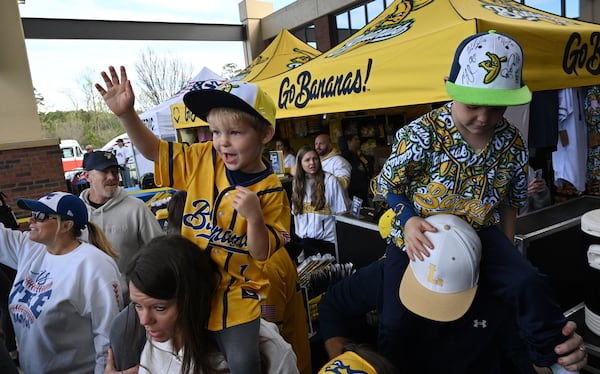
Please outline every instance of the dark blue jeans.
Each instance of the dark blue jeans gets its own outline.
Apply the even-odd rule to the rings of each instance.
[[[479,285],[491,290],[493,294],[511,306],[516,314],[516,320],[522,336],[529,348],[531,361],[541,367],[549,366],[558,360],[553,348],[566,340],[561,331],[566,321],[557,302],[545,278],[516,248],[498,228],[492,227],[478,231],[483,247],[480,269]],[[410,319],[407,311],[400,301],[398,291],[403,274],[409,262],[408,255],[393,244],[389,244],[386,250],[386,258],[384,269],[383,306],[380,318],[379,345],[380,352],[394,363],[397,351],[402,348],[402,332]]]
[[[242,373],[261,373],[261,358],[259,348],[260,337],[259,333],[260,327],[260,319],[258,318],[252,321],[224,329],[215,333],[216,340],[222,353],[225,355],[231,374]]]

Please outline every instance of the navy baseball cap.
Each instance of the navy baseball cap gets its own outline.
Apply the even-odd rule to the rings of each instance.
[[[37,211],[49,214],[59,215],[64,219],[74,221],[76,229],[84,229],[88,222],[88,212],[85,204],[82,199],[72,194],[64,192],[52,192],[37,200],[21,198],[17,200],[17,205],[22,209],[33,211]]]
[[[113,167],[120,167],[118,163],[115,155],[110,152],[104,151],[96,151],[91,153],[90,153],[85,162],[85,170],[89,171],[92,170],[97,170],[102,171],[108,168]]]

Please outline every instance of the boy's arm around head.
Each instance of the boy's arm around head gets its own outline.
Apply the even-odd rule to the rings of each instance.
[[[98,91],[111,111],[116,115],[126,131],[130,139],[145,157],[152,161],[158,161],[159,140],[143,123],[134,108],[135,96],[130,82],[127,78],[126,70],[122,65],[120,68],[120,79],[114,67],[110,65],[108,74],[104,71],[100,73],[104,81],[106,88],[96,82],[95,86]]]

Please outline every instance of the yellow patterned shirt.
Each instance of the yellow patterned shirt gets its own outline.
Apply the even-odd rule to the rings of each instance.
[[[464,217],[476,230],[498,224],[500,217],[498,207],[502,201],[517,209],[525,206],[527,199],[527,173],[528,153],[520,132],[505,119],[498,123],[493,137],[487,147],[479,153],[475,152],[463,138],[453,122],[451,114],[452,102],[426,114],[397,131],[391,154],[385,163],[377,179],[379,192],[385,195],[389,192],[395,194],[404,194],[417,214],[422,217],[443,213],[454,214]],[[403,227],[397,218],[393,223],[389,238],[395,241],[399,247],[403,247]]]

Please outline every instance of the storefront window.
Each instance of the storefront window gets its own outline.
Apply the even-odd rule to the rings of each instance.
[[[383,10],[393,2],[393,0],[371,0],[363,3],[351,9],[338,13],[335,17],[336,28],[334,44],[339,44],[377,17]],[[579,1],[571,0],[547,1],[549,0],[515,0],[519,3],[542,10],[543,11],[571,18],[579,18]]]
[[[310,24],[310,25],[291,31],[293,35],[294,35],[299,39],[303,41],[312,47],[316,49],[317,48],[316,39],[315,27],[314,24]]]
[[[368,22],[370,22],[382,12],[386,8],[385,1],[381,0],[376,0],[370,2],[366,4],[367,12],[367,18]]]
[[[372,0],[364,3],[349,10],[340,13],[335,16],[336,24],[336,31],[335,36],[337,37],[336,44],[340,43],[362,28],[380,14],[393,0]]]
[[[578,18],[580,14],[579,13],[579,1],[569,1],[565,0],[555,1],[529,0],[520,0],[519,2],[528,6],[551,13],[565,17],[574,18]]]
[[[352,34],[350,28],[349,12],[344,12],[336,16],[336,32],[335,36],[337,37],[336,43],[339,43],[347,38]]]
[[[350,24],[352,32],[352,33],[356,32],[361,29],[365,26],[367,22],[366,15],[366,8],[364,7],[361,7],[350,10],[349,15],[350,13]]]

